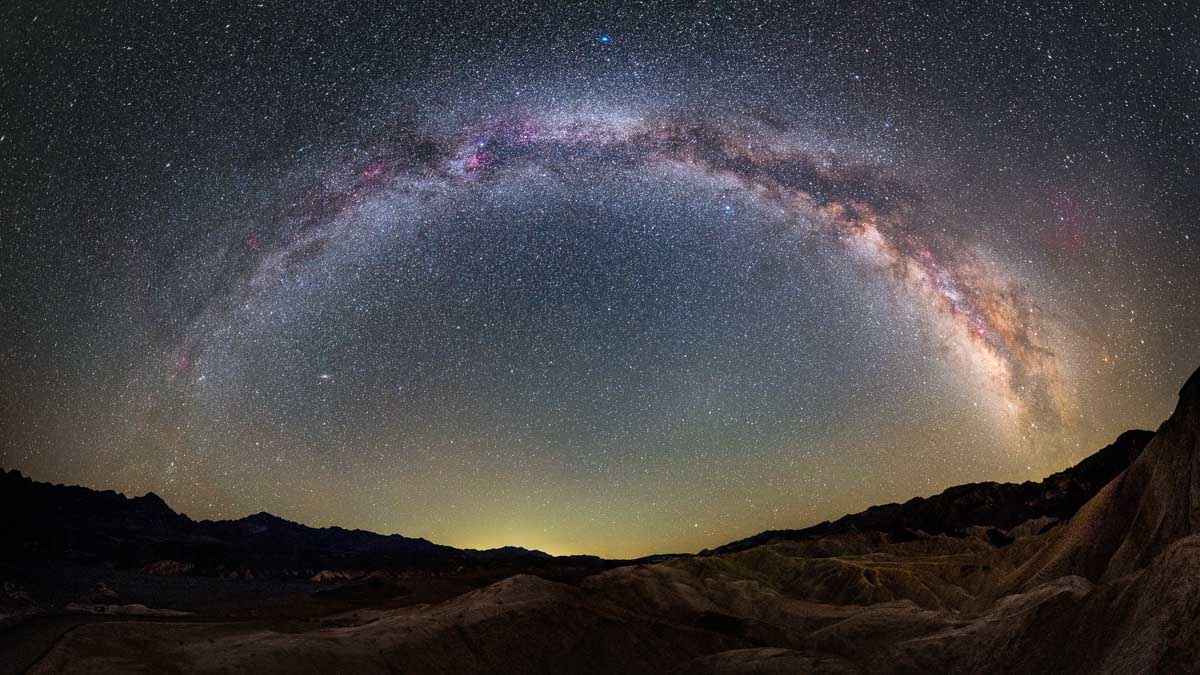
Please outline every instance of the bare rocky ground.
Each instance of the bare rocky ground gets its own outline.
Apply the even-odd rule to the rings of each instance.
[[[1040,484],[962,486],[937,497],[876,509],[807,530],[768,533],[700,555],[629,564],[557,563],[527,557],[406,571],[329,571],[325,583],[202,576],[184,564],[134,570],[104,569],[81,577],[77,591],[107,603],[104,616],[57,608],[14,619],[0,638],[0,648],[35,673],[79,672],[724,673],[995,673],[1008,672],[1135,673],[1200,671],[1200,370],[1183,387],[1177,411],[1154,433],[1126,437],[1078,466]],[[193,615],[124,615],[106,589],[126,601]],[[25,600],[9,598],[9,615],[16,612]]]

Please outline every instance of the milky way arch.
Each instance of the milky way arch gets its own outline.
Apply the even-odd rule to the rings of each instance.
[[[379,200],[409,199],[416,206],[441,203],[467,191],[517,181],[530,170],[567,174],[595,166],[633,172],[671,170],[686,176],[715,178],[784,214],[793,227],[824,234],[840,243],[839,247],[896,286],[942,337],[945,345],[970,368],[1004,414],[1022,429],[1034,426],[1039,419],[1067,422],[1071,404],[1055,354],[1046,345],[1035,306],[1023,289],[971,248],[944,239],[920,217],[921,194],[877,163],[846,160],[802,146],[790,134],[757,122],[672,115],[650,118],[600,114],[587,116],[515,114],[489,117],[474,125],[451,132],[402,130],[326,170],[317,185],[294,194],[227,244],[232,271],[190,320],[165,358],[171,381],[184,384],[204,377],[201,364],[214,341],[234,338],[238,312],[249,311],[297,267],[319,262],[333,242],[379,234],[354,214]],[[403,233],[418,240],[429,233],[419,228]]]

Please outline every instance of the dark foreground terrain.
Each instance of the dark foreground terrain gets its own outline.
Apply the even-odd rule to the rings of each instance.
[[[557,558],[522,549],[464,551],[412,539],[353,531],[309,528],[264,514],[229,522],[192,522],[152,495],[138,498],[33,482],[12,471],[0,477],[0,522],[6,547],[0,557],[0,662],[7,671],[70,672],[734,673],[1003,672],[1127,673],[1200,671],[1200,370],[1183,386],[1175,413],[1156,432],[1132,431],[1078,465],[1038,483],[963,485],[933,497],[880,507],[804,530],[771,531],[700,554],[621,562],[588,557]]]

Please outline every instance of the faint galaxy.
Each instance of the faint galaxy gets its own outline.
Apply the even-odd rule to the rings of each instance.
[[[1053,3],[807,5],[754,3],[550,5],[363,2],[319,9],[280,4],[42,6],[17,2],[1,8],[0,119],[0,465],[53,481],[159,495],[194,518],[236,517],[263,510],[310,524],[358,527],[471,547],[510,545],[613,556],[696,550],[766,529],[802,526],[877,503],[930,494],[963,481],[1036,479],[1081,459],[1129,427],[1155,427],[1171,411],[1177,386],[1200,362],[1199,14],[1185,3],[1139,7]]]

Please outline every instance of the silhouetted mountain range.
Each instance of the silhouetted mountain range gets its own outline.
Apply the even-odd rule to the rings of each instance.
[[[861,512],[799,530],[770,530],[702,553],[725,553],[743,550],[775,541],[803,541],[856,531],[887,533],[896,541],[914,539],[918,534],[964,536],[969,527],[985,527],[992,542],[1001,546],[1014,540],[1006,531],[1024,523],[1044,519],[1038,530],[1046,529],[1071,516],[1102,487],[1127,468],[1140,454],[1153,437],[1154,431],[1130,430],[1120,435],[1114,442],[1070,468],[1050,476],[1038,483],[971,483],[952,487],[937,495],[927,498],[914,498],[904,503],[873,506]]]
[[[234,520],[197,522],[172,510],[156,493],[130,499],[116,492],[36,482],[15,471],[0,472],[0,524],[7,544],[0,560],[24,557],[69,561],[76,564],[103,564],[118,568],[139,568],[162,560],[185,561],[192,573],[204,575],[254,574],[305,578],[322,569],[445,568],[458,565],[506,559],[544,560],[553,557],[540,551],[511,546],[487,550],[458,549],[415,538],[334,527],[313,528],[262,512]],[[576,556],[569,558],[578,563],[591,557]]]

